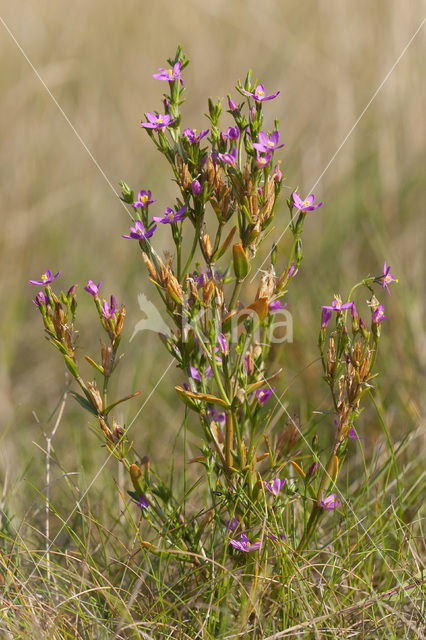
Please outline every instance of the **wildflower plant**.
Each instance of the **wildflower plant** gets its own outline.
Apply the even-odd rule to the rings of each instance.
[[[343,496],[337,482],[350,438],[358,440],[356,425],[366,393],[372,389],[382,323],[386,318],[383,306],[374,295],[373,286],[387,290],[394,279],[386,262],[383,275],[362,279],[343,302],[338,294],[318,311],[319,347],[323,378],[330,392],[329,432],[333,441],[327,454],[318,436],[308,443],[297,421],[292,419],[280,433],[272,434],[270,424],[281,403],[282,374],[269,366],[270,346],[277,340],[274,329],[279,318],[288,313],[286,297],[303,261],[302,233],[311,216],[323,214],[313,194],[306,197],[293,188],[287,201],[282,197],[283,175],[275,154],[284,147],[272,111],[277,92],[267,95],[263,85],[252,79],[251,71],[236,88],[240,99],[229,96],[227,113],[233,124],[221,130],[222,102],[208,99],[208,127],[199,132],[183,125],[184,71],[188,62],[179,47],[168,69],[159,68],[152,78],[169,83],[163,103],[165,113],[147,111],[140,125],[168,163],[177,188],[176,200],[163,212],[156,209],[154,196],[146,183],[135,191],[122,181],[122,199],[128,206],[132,221],[123,238],[136,241],[128,249],[140,252],[150,282],[172,330],[159,336],[181,372],[182,382],[174,389],[185,411],[196,415],[200,429],[199,454],[191,462],[204,468],[208,499],[194,514],[182,513],[185,496],[175,495],[158,471],[152,472],[150,461],[136,452],[133,442],[115,416],[116,406],[138,395],[134,391],[122,399],[109,398],[109,382],[120,362],[119,350],[126,310],[112,294],[109,301],[102,299],[99,285],[90,280],[84,289],[92,298],[103,335],[99,361],[92,355],[84,356],[96,379],[88,381],[77,359],[75,322],[77,307],[75,286],[57,295],[52,285],[56,277],[48,270],[31,284],[44,287],[34,301],[41,314],[48,341],[61,353],[78,389],[73,391],[74,398],[96,419],[108,453],[121,461],[128,475],[130,497],[152,529],[152,541],[144,546],[155,554],[159,542],[184,554],[187,561],[197,564],[221,547],[224,560],[237,567],[245,562],[254,576],[251,591],[258,589],[260,576],[289,574],[297,556],[305,552],[323,517],[336,517],[339,511],[350,508],[350,496]],[[163,257],[156,247],[156,234],[169,233],[171,250]],[[362,286],[370,298],[362,318],[353,297]],[[260,260],[261,251],[268,256],[266,266]],[[195,517],[204,509],[205,518]]]

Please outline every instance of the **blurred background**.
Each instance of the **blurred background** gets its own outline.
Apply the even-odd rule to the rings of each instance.
[[[0,385],[1,429],[0,479],[15,509],[22,513],[43,488],[45,432],[52,428],[52,418],[64,387],[64,369],[59,356],[44,340],[40,317],[31,300],[37,290],[26,283],[48,269],[62,272],[59,287],[78,283],[80,350],[96,358],[100,334],[91,298],[82,290],[88,279],[103,280],[103,296],[113,293],[127,306],[127,326],[122,345],[126,355],[113,392],[119,397],[139,389],[142,396],[123,408],[121,418],[127,425],[144,405],[132,428],[139,449],[157,462],[169,458],[183,413],[172,387],[182,379],[173,366],[162,376],[171,360],[154,333],[139,333],[129,346],[133,326],[143,317],[136,298],[140,291],[155,300],[136,246],[122,239],[130,220],[117,195],[121,178],[136,190],[149,187],[157,201],[154,214],[173,204],[177,192],[166,165],[138,124],[146,111],[160,110],[165,85],[150,77],[181,44],[192,63],[185,71],[186,103],[183,108],[183,126],[202,128],[208,97],[237,97],[234,85],[251,68],[270,94],[280,88],[281,96],[265,105],[265,127],[273,128],[273,117],[279,118],[285,197],[298,185],[302,194],[314,193],[325,205],[306,221],[304,241],[305,260],[287,298],[294,322],[294,341],[274,355],[285,369],[276,389],[281,392],[291,383],[284,399],[289,410],[307,424],[314,409],[330,406],[316,357],[321,304],[329,304],[335,292],[345,297],[353,284],[369,274],[380,275],[386,259],[400,283],[381,295],[387,313],[378,363],[377,398],[395,440],[419,426],[426,354],[424,327],[426,122],[425,25],[416,33],[425,17],[425,2],[350,0],[308,2],[236,0],[170,2],[59,0],[4,0],[1,4],[0,125],[1,129],[0,342]],[[78,473],[88,484],[106,457],[88,425],[88,418],[70,399],[54,442],[56,493],[61,495],[64,473]],[[359,424],[371,444],[379,433],[377,416],[370,408]],[[276,221],[277,231],[288,222],[284,197]],[[195,427],[188,447],[195,456],[200,435]],[[99,492],[108,480],[104,472],[97,480]],[[356,301],[366,315],[365,293]],[[157,235],[166,249],[167,234]]]

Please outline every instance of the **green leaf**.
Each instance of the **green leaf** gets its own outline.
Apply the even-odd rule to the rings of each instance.
[[[136,392],[119,400],[113,403],[106,408],[103,415],[107,416],[110,411],[116,406],[121,403],[126,401],[136,396],[140,395],[140,392]]]
[[[93,407],[85,397],[75,392],[70,392],[70,395],[85,409],[90,413],[95,416],[97,416],[98,415],[96,411]]]

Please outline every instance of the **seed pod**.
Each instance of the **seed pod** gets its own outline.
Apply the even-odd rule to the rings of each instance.
[[[95,380],[92,382],[87,382],[87,386],[92,402],[96,409],[99,414],[102,414],[103,410],[103,404],[101,396]]]
[[[184,299],[183,298],[183,292],[181,287],[176,277],[170,272],[168,281],[167,286],[168,291],[175,302],[179,304],[183,304]]]
[[[215,291],[215,287],[212,281],[211,280],[206,282],[203,286],[203,301],[206,306],[209,305],[213,297]]]
[[[191,183],[191,177],[188,169],[188,165],[184,162],[182,157],[177,153],[175,157],[175,162],[176,166],[181,188],[186,191],[189,187]]]
[[[275,274],[272,265],[270,271],[266,274],[262,276],[256,296],[256,299],[267,297],[265,298],[269,299],[272,295],[275,288]]]
[[[102,365],[105,372],[109,372],[111,362],[112,350],[111,346],[106,344],[101,341],[100,343],[101,345],[101,355]]]
[[[152,279],[157,282],[158,282],[158,274],[153,262],[145,252],[142,252],[142,258]]]
[[[212,248],[211,241],[209,236],[205,231],[201,231],[200,238],[201,236],[201,242],[203,249],[205,255],[207,259],[207,261],[210,261],[213,253]]]
[[[121,305],[121,306],[118,313],[116,322],[115,327],[115,334],[118,338],[121,334],[124,321],[124,318],[126,314],[126,309],[124,305]]]
[[[215,302],[218,309],[223,310],[224,306],[224,296],[223,289],[221,285],[215,285]]]

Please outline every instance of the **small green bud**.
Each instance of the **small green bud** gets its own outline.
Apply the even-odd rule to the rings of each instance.
[[[238,280],[244,280],[248,274],[250,269],[250,265],[246,253],[241,244],[235,244],[233,247],[233,259],[234,271],[236,276]]]

